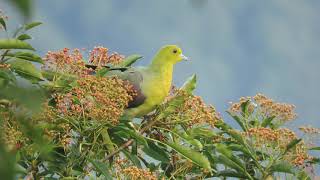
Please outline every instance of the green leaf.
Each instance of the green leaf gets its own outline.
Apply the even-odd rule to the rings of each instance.
[[[6,27],[6,23],[4,19],[5,18],[0,17],[0,23],[5,30],[7,30]]]
[[[121,63],[116,66],[117,67],[128,67],[130,66],[138,60],[142,58],[143,56],[135,54],[133,55],[131,55],[127,57],[124,59],[123,60]]]
[[[244,165],[238,157],[234,156],[232,151],[228,149],[226,145],[222,144],[217,144],[216,147],[217,151],[237,165],[237,167],[239,167],[243,170],[241,171],[245,171],[245,167]]]
[[[44,79],[41,73],[31,62],[18,60],[12,60],[7,63],[11,65],[10,68],[12,69],[19,75],[33,82],[36,82]]]
[[[16,52],[14,53],[7,53],[6,56],[13,57],[17,57],[15,58],[25,60],[29,61],[36,62],[43,64],[44,64],[44,62],[41,57],[35,54],[28,52]]]
[[[25,40],[32,39],[32,37],[27,34],[22,34],[18,36],[17,39],[22,41]]]
[[[266,127],[270,125],[271,123],[275,118],[275,116],[270,116],[272,117],[268,117],[263,120],[261,124],[261,127]]]
[[[217,159],[217,163],[219,163],[223,164],[228,167],[234,169],[238,171],[240,171],[240,173],[246,174],[245,170],[240,166],[236,163],[230,159],[223,155],[219,155]]]
[[[3,69],[0,69],[0,78],[2,78],[8,81],[15,82],[16,82],[16,79],[14,75],[11,71]]]
[[[226,111],[240,126],[242,130],[246,131],[247,128],[245,126],[243,121],[245,121],[237,115],[232,112],[228,111]]]
[[[285,154],[291,149],[295,147],[302,139],[293,139],[287,146],[285,152],[282,154]]]
[[[26,24],[25,23],[24,28],[26,31],[31,29],[42,24],[42,22],[32,22],[28,24]]]
[[[294,174],[294,167],[289,163],[281,161],[282,162],[279,162],[275,164],[273,164],[270,168],[270,169],[272,173],[276,172],[280,172],[285,173]]]
[[[247,101],[241,104],[241,108],[242,112],[246,117],[248,114],[248,108],[250,104],[250,100],[247,100]]]
[[[196,87],[197,78],[195,74],[192,75],[192,76],[188,78],[181,88],[181,89],[186,91],[187,92],[191,94]]]
[[[106,164],[96,160],[90,159],[87,160],[95,167],[96,171],[97,171],[102,174],[104,175],[107,180],[111,180],[113,179],[109,171],[109,169],[107,165]]]
[[[193,128],[188,130],[188,134],[193,138],[198,137],[211,138],[217,134],[211,129],[206,128],[202,127],[195,127]]]
[[[200,152],[203,148],[203,147],[202,143],[198,140],[190,136],[185,132],[182,133],[173,131],[174,133],[183,139],[191,145],[192,145],[198,149],[196,150],[200,150]]]
[[[167,155],[166,150],[160,147],[153,142],[149,140],[148,141],[148,146],[144,146],[142,150],[149,156],[157,160],[162,162],[163,163],[169,163],[170,160],[168,154]]]
[[[175,97],[168,102],[167,101],[166,106],[159,115],[158,118],[161,119],[165,118],[174,112],[184,101],[184,97],[178,96]]]
[[[320,145],[319,147],[314,147],[308,149],[310,150],[316,150],[320,151]]]
[[[184,146],[177,143],[166,142],[165,144],[167,145],[186,158],[190,160],[194,163],[201,167],[206,168],[204,169],[210,170],[211,168],[210,163],[206,157],[200,153],[189,148]]]
[[[122,126],[117,126],[119,127],[113,128],[115,129],[119,132],[124,133],[127,135],[129,135],[129,137],[136,139],[140,144],[147,145],[147,141],[146,141],[145,137],[138,133],[133,130],[126,128]]]
[[[142,168],[141,162],[140,162],[139,158],[135,155],[131,153],[126,150],[122,150],[122,152],[133,164],[139,168]]]
[[[252,157],[251,153],[245,148],[244,147],[244,146],[237,144],[229,144],[227,148],[233,151],[239,151],[246,155],[247,156]]]
[[[303,170],[299,172],[298,172],[297,176],[298,180],[311,180],[311,179],[308,174],[304,171]]]
[[[213,177],[222,177],[220,176],[225,177],[232,177],[244,179],[248,177],[242,174],[237,171],[238,172],[231,170],[222,170],[224,171],[219,171],[213,175],[215,176]]]
[[[233,138],[239,143],[243,145],[245,144],[244,140],[240,133],[235,130],[231,129],[230,129],[225,132],[228,134]]]
[[[15,39],[0,39],[0,49],[22,49],[35,50],[31,45],[23,41]]]

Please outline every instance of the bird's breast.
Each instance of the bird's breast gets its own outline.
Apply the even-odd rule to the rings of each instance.
[[[144,85],[143,90],[147,96],[147,100],[146,100],[148,104],[157,105],[161,104],[165,98],[168,94],[169,93],[172,81],[172,70],[171,73],[169,68],[168,71],[165,71],[160,74],[154,74],[153,76],[149,76],[146,80],[145,87]]]

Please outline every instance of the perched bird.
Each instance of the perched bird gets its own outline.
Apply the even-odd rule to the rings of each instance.
[[[187,60],[188,58],[182,54],[182,50],[176,45],[166,45],[160,49],[154,57],[149,65],[145,67],[129,68],[123,71],[115,70],[110,71],[105,75],[110,76],[116,76],[121,79],[129,81],[133,86],[137,93],[138,94],[134,98],[129,104],[124,114],[125,115],[132,118],[144,116],[155,109],[157,105],[160,105],[168,94],[170,90],[172,81],[173,68],[176,63],[182,60]]]

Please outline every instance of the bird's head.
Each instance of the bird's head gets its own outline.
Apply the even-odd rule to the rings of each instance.
[[[176,45],[167,45],[163,47],[162,47],[158,53],[162,57],[164,61],[168,61],[174,64],[182,60],[188,60],[188,58],[182,54],[182,50]]]

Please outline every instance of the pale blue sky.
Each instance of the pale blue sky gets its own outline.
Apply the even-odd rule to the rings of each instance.
[[[320,85],[319,81],[320,75],[319,69],[320,65],[320,32],[319,13],[320,1],[280,0],[258,1],[234,1],[228,0],[222,1],[210,0],[163,0],[159,1],[99,0],[94,1],[82,0],[58,0],[50,1],[36,0],[35,5],[35,14],[33,19],[43,21],[43,25],[33,31],[34,39],[32,43],[43,56],[46,51],[60,49],[64,47],[77,48],[91,48],[96,45],[102,45],[126,55],[137,53],[144,55],[145,59],[138,64],[142,65],[148,63],[157,49],[166,44],[179,44],[183,49],[185,54],[191,58],[191,62],[182,62],[176,66],[174,77],[175,84],[181,85],[186,78],[195,72],[199,76],[199,81],[196,93],[204,98],[206,102],[214,104],[221,113],[228,107],[228,101],[235,101],[241,96],[252,96],[258,92],[262,92],[278,101],[290,102],[296,104],[299,117],[294,124],[298,125],[311,124],[320,128]],[[4,7],[10,17],[10,26],[14,27],[19,23],[17,15],[12,8],[1,2],[0,7]]]

